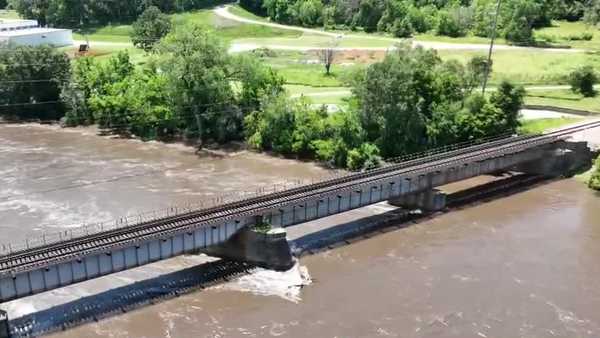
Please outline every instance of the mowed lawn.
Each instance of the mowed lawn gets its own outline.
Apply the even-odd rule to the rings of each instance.
[[[549,90],[545,91],[529,91],[525,98],[525,103],[533,105],[544,105],[576,109],[600,113],[600,93],[595,97],[586,98],[569,90]]]
[[[493,61],[491,83],[497,83],[504,79],[507,79],[525,85],[547,85],[566,84],[568,74],[576,68],[582,65],[590,65],[597,69],[600,69],[600,54],[588,53],[582,53],[544,52],[533,50],[513,51],[495,51],[493,54]],[[486,52],[480,51],[447,51],[439,51],[439,55],[446,60],[454,59],[465,63],[474,56],[486,56]]]
[[[535,31],[535,36],[537,40],[547,40],[551,43],[570,46],[576,48],[596,51],[600,50],[600,29],[582,22],[553,21],[552,26],[539,29]],[[583,34],[592,34],[592,40],[582,40]]]
[[[555,129],[571,124],[578,122],[583,120],[583,118],[574,118],[562,117],[560,118],[550,118],[538,119],[522,121],[521,125],[518,131],[521,134],[539,134],[550,130]]]

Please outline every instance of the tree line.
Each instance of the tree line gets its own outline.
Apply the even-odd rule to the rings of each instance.
[[[456,37],[472,34],[476,36],[490,37],[497,4],[497,0],[240,0],[240,5],[246,9],[260,15],[265,15],[280,23],[308,26],[320,26],[337,29],[362,29],[366,32],[383,32],[390,33],[397,37],[409,37],[416,33],[434,32],[435,34]],[[533,28],[541,27],[550,25],[552,19],[578,20],[582,18],[595,25],[600,19],[600,0],[503,0],[499,15],[498,26],[499,35],[516,44],[533,44]]]
[[[208,7],[224,2],[222,0],[106,0],[7,0],[9,7],[15,10],[24,18],[37,20],[43,26],[58,26],[66,28],[78,28],[98,26],[113,23],[127,23],[135,21],[144,10],[152,6],[158,7],[161,11],[169,13],[186,11]]]
[[[252,55],[228,55],[226,45],[203,27],[193,25],[177,27],[153,47],[149,62],[135,67],[126,52],[121,52],[104,61],[84,56],[70,62],[63,52],[46,47],[17,47],[0,51],[0,78],[14,81],[0,81],[0,112],[4,117],[21,118],[62,119],[66,126],[97,124],[100,128],[125,136],[134,136],[147,140],[190,140],[201,146],[209,142],[222,144],[232,141],[244,141],[252,148],[263,151],[272,151],[286,156],[313,159],[356,170],[376,166],[381,160],[445,145],[515,131],[518,126],[518,112],[523,100],[524,90],[509,83],[503,83],[488,97],[481,96],[478,89],[485,74],[486,60],[478,56],[465,65],[455,61],[442,61],[435,51],[401,45],[379,62],[358,73],[353,80],[353,93],[346,108],[337,112],[329,112],[326,107],[316,106],[306,99],[290,99],[284,89],[284,78]]]

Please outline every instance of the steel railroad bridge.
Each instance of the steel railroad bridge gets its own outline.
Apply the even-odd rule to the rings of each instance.
[[[24,297],[187,253],[195,252],[228,241],[237,231],[266,221],[276,227],[286,227],[372,204],[420,194],[431,190],[435,187],[481,175],[509,170],[522,166],[533,170],[547,168],[552,159],[561,157],[581,145],[566,141],[571,134],[600,126],[600,120],[542,135],[505,137],[441,152],[433,152],[365,172],[356,173],[282,191],[249,198],[212,207],[70,239],[10,252],[0,257],[0,303]]]

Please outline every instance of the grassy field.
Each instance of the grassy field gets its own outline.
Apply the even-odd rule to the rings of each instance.
[[[597,112],[600,114],[600,95],[592,98],[586,98],[569,90],[554,90],[550,91],[530,91],[525,98],[525,104],[546,105],[590,111]]]
[[[535,31],[536,40],[547,40],[551,43],[566,45],[576,48],[592,50],[600,50],[600,29],[580,22],[554,21],[552,27],[541,28]],[[592,39],[588,41],[580,40],[583,33],[592,34]]]
[[[256,25],[242,24],[218,17],[213,13],[212,8],[190,12],[170,15],[175,26],[182,26],[190,23],[194,23],[206,26],[214,30],[216,34],[225,40],[230,41],[234,39],[245,38],[255,38],[260,39],[280,37],[287,37],[292,38],[301,36],[302,34],[298,32]],[[85,40],[86,36],[90,41],[113,42],[131,42],[130,36],[132,29],[131,25],[116,25],[87,30],[85,33],[79,32],[74,34],[74,39],[79,40]]]
[[[538,119],[523,121],[521,126],[519,129],[519,134],[537,134],[542,133],[546,131],[564,126],[570,124],[575,123],[583,119],[577,118],[564,118],[554,118]]]
[[[494,85],[505,79],[524,85],[552,85],[567,84],[566,78],[575,67],[585,64],[589,64],[600,70],[600,54],[576,53],[537,53],[533,51],[499,51],[494,54],[494,63],[490,83]],[[309,52],[283,51],[271,51],[272,55],[264,58],[265,62],[281,73],[286,78],[288,83],[293,84],[321,87],[335,87],[344,86],[349,76],[356,71],[367,66],[362,62],[366,60],[371,62],[377,60],[363,57],[356,61],[348,59],[344,60],[344,65],[334,64],[332,76],[325,76],[316,56]],[[453,59],[465,63],[475,55],[485,55],[485,52],[471,51],[439,51],[439,56],[446,60]]]
[[[566,77],[574,68],[586,64],[592,65],[595,69],[600,69],[600,54],[583,53],[538,52],[533,50],[517,51],[496,51],[493,55],[493,71],[491,79],[491,83],[497,83],[505,78],[515,82],[526,85],[561,84],[566,84]],[[465,63],[474,56],[479,55],[487,55],[482,51],[447,51],[439,51],[439,55],[446,60],[455,59]]]

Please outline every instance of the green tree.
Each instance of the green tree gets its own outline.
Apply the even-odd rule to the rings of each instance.
[[[392,34],[396,37],[403,38],[407,38],[412,36],[414,32],[414,30],[410,20],[407,16],[403,19],[396,19],[396,20],[393,25],[391,30]]]
[[[66,119],[65,123],[71,126],[97,123],[101,126],[107,128],[118,123],[112,120],[113,115],[109,114],[100,114],[91,107],[90,102],[91,96],[101,97],[115,91],[113,84],[121,83],[127,78],[134,73],[134,66],[130,61],[128,53],[121,50],[117,55],[113,56],[106,62],[97,62],[95,59],[86,57],[74,61],[71,81],[62,88],[61,96],[67,108]]]
[[[33,47],[22,47],[6,48],[0,49],[0,115],[22,119],[40,119],[44,120],[61,118],[64,114],[64,107],[60,99],[61,88],[69,81],[70,73],[70,61],[65,53],[47,46]]]
[[[376,0],[364,0],[360,2],[360,7],[359,11],[357,15],[358,25],[362,27],[365,32],[373,32],[377,31],[378,24],[383,14],[380,2]]]
[[[501,132],[515,132],[520,125],[519,118],[519,113],[524,101],[525,93],[525,89],[521,86],[515,85],[508,81],[502,81],[495,92],[493,92],[490,98],[490,103],[496,107],[499,108],[503,115],[502,122],[503,124],[498,127]]]
[[[528,45],[533,43],[533,28],[536,21],[539,17],[541,9],[540,5],[531,0],[515,0],[511,2],[512,6],[510,10],[512,15],[505,17],[505,20],[503,32],[505,38],[510,42],[521,45]]]
[[[175,112],[186,137],[201,141],[214,140],[218,142],[226,142],[233,139],[241,139],[242,113],[237,104],[235,95],[231,85],[235,74],[231,58],[227,53],[227,46],[215,36],[199,25],[181,27],[175,30],[164,38],[156,47],[160,57],[157,65],[165,75],[167,79],[166,90],[172,99]]]
[[[133,44],[137,47],[142,49],[147,52],[152,50],[153,46],[171,30],[172,24],[169,17],[161,12],[159,8],[154,6],[150,6],[143,12],[137,20],[133,23],[131,36]]]
[[[40,25],[45,26],[47,23],[47,14],[49,6],[49,0],[9,0],[9,5],[20,14],[24,18],[37,20]]]
[[[586,97],[594,97],[597,93],[595,89],[594,90],[594,85],[598,83],[599,79],[598,75],[595,71],[593,67],[589,65],[585,65],[578,68],[571,72],[569,76],[569,82],[571,86],[572,92],[579,93]]]
[[[369,143],[363,143],[360,147],[352,149],[348,151],[346,167],[351,170],[371,169],[379,166],[381,161],[380,152],[377,146],[373,144]]]
[[[598,0],[588,0],[585,5],[585,8],[583,18],[586,23],[593,25],[597,25],[600,21],[600,1]]]
[[[439,97],[439,93],[442,89],[436,87],[436,79],[441,60],[434,51],[419,48],[413,49],[406,45],[401,45],[396,52],[387,56],[382,62],[371,65],[366,71],[363,77],[357,80],[354,90],[354,94],[358,102],[361,123],[366,132],[367,140],[377,145],[384,157],[392,157],[420,150],[426,145],[425,134],[427,120],[431,114],[431,106]]]

